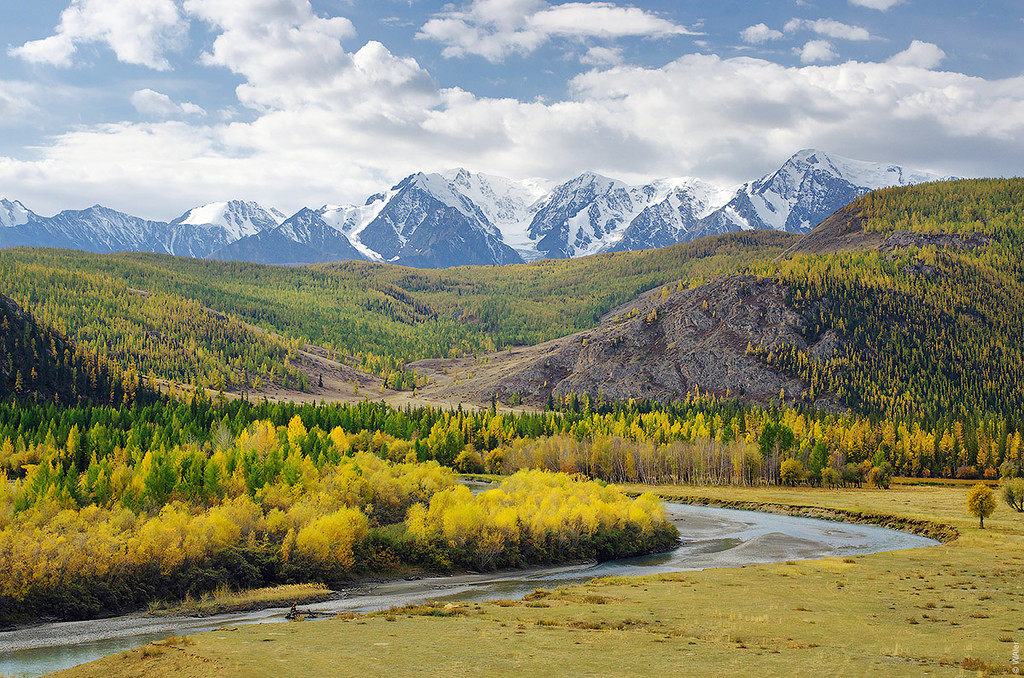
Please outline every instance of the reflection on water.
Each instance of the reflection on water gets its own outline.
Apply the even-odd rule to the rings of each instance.
[[[873,526],[848,524],[752,512],[668,504],[667,512],[680,531],[681,544],[671,552],[598,564],[541,568],[510,572],[403,580],[367,585],[341,593],[343,597],[314,606],[317,610],[365,612],[430,601],[478,601],[521,597],[534,590],[584,582],[597,577],[655,574],[716,567],[730,567],[802,559],[856,555],[934,545],[934,540]],[[35,677],[132,648],[172,635],[210,630],[225,625],[284,621],[285,608],[205,618],[156,618],[129,616],[108,620],[47,624],[19,631],[0,632],[0,675],[22,678]]]

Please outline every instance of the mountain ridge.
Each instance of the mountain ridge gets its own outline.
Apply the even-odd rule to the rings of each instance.
[[[95,252],[146,251],[190,257],[289,265],[364,259],[427,268],[518,263],[543,258],[573,258],[599,253],[657,248],[702,237],[738,231],[770,229],[805,234],[831,213],[871,190],[944,179],[939,176],[890,164],[859,161],[807,148],[793,155],[777,171],[730,189],[687,176],[634,185],[589,171],[557,185],[538,180],[515,180],[456,168],[438,173],[413,173],[387,190],[370,196],[362,205],[325,205],[317,209],[305,207],[289,217],[251,201],[232,200],[194,207],[169,223],[147,220],[97,205],[85,210],[65,210],[52,217],[39,216],[17,201],[0,200],[0,247],[25,246],[64,247]]]

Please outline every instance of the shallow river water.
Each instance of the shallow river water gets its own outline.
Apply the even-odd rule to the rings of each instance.
[[[836,556],[848,556],[936,545],[935,540],[883,528],[753,512],[666,503],[667,512],[679,529],[681,546],[668,553],[596,564],[416,579],[366,585],[344,592],[342,598],[310,606],[315,610],[364,612],[431,600],[449,601],[484,600],[521,597],[536,589],[578,583],[601,576],[654,574],[719,567],[728,567]],[[195,633],[228,624],[284,622],[285,607],[254,612],[229,614],[201,618],[130,615],[111,619],[47,624],[0,634],[0,675],[21,678],[34,677],[93,660],[175,634]]]

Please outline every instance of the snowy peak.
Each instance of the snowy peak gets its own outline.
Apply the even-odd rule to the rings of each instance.
[[[237,200],[223,202],[216,202],[193,208],[171,223],[177,225],[192,226],[202,228],[219,228],[224,230],[226,237],[230,240],[235,240],[276,227],[285,221],[285,215],[273,208],[265,208],[256,202]]]
[[[0,228],[11,228],[23,225],[37,217],[32,211],[27,208],[19,201],[10,201],[6,199],[0,199]]]
[[[917,184],[940,179],[937,175],[905,169],[897,165],[873,163],[849,159],[806,148],[795,154],[775,173],[753,183],[753,192],[763,194],[770,191],[790,200],[809,188],[808,182],[817,182],[823,185],[833,182],[842,182],[863,190],[872,190],[885,187]]]
[[[645,195],[651,196],[648,204],[633,218],[617,240],[610,240],[605,246],[605,251],[626,251],[664,247],[686,239],[699,221],[729,201],[733,194],[731,190],[712,185],[699,179],[686,178],[658,180],[645,187]]]
[[[612,248],[623,239],[631,222],[662,192],[652,185],[633,186],[588,171],[557,187],[537,211],[528,229],[529,237],[536,241],[536,249],[543,256],[551,258],[569,258],[593,254]]]
[[[523,258],[503,240],[499,229],[486,213],[487,209],[495,209],[492,200],[481,206],[461,191],[475,188],[486,192],[484,184],[468,173],[460,174],[457,170],[452,178],[460,183],[455,184],[443,175],[419,173],[408,176],[389,191],[378,211],[374,202],[370,207],[377,212],[359,231],[353,245],[373,251],[376,259],[423,267],[443,267],[464,264],[500,264],[521,262]]]
[[[895,165],[853,160],[811,149],[804,149],[793,155],[775,172],[740,187],[726,205],[702,219],[693,233],[693,237],[732,231],[767,228],[798,233],[807,233],[827,216],[870,190],[899,185],[908,185],[943,179],[937,175],[911,170]]]
[[[376,252],[363,244],[361,240],[361,235],[363,231],[379,214],[393,195],[389,193],[379,193],[372,196],[361,206],[347,206],[325,205],[317,211],[321,219],[332,228],[344,234],[352,245],[360,254],[363,258],[373,261],[383,261],[382,257]]]
[[[540,207],[540,203],[550,192],[551,182],[533,179],[517,181],[502,177],[480,173],[472,173],[460,168],[443,172],[442,176],[448,181],[453,191],[475,204],[491,228],[491,234],[516,251],[525,260],[537,259],[540,255],[528,232],[533,215]]]
[[[454,209],[467,216],[474,218],[479,216],[479,208],[470,200],[463,195],[457,192],[443,175],[435,173],[417,173],[408,177],[393,188],[396,193],[415,191],[423,194],[445,206]]]
[[[448,182],[453,191],[474,203],[491,223],[499,227],[520,223],[529,217],[532,208],[548,191],[544,184],[538,181],[514,181],[510,179],[481,173],[471,173],[462,168],[448,171],[441,174]]]

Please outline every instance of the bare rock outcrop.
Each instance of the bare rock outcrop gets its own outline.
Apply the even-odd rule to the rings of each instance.
[[[533,347],[515,355],[516,365],[506,364],[502,353],[490,355],[488,368],[462,384],[462,392],[471,399],[486,400],[494,393],[503,402],[515,392],[528,402],[542,403],[549,395],[586,394],[612,399],[645,398],[664,400],[678,399],[696,391],[736,397],[746,401],[765,402],[785,391],[786,398],[800,398],[807,386],[799,380],[777,373],[746,354],[748,344],[771,347],[786,343],[827,357],[839,347],[836,335],[827,335],[811,348],[803,337],[806,320],[785,304],[787,288],[773,279],[734,275],[694,288],[664,287],[614,311],[596,328]]]

